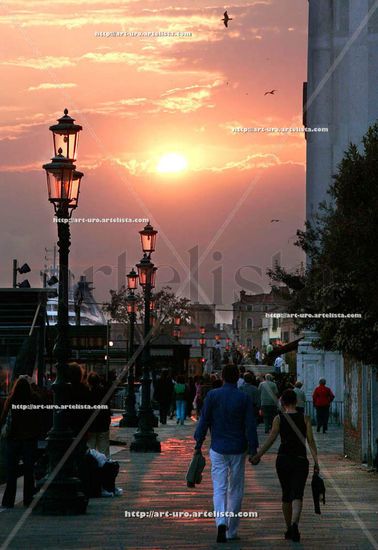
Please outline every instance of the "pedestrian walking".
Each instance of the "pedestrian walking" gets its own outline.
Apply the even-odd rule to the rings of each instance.
[[[208,358],[204,366],[203,373],[205,375],[211,375],[211,374],[213,370],[213,361],[209,358]]]
[[[244,376],[244,384],[238,388],[241,391],[251,397],[253,403],[253,407],[256,420],[256,422],[259,416],[259,412],[261,405],[260,394],[257,387],[254,384],[254,374],[247,372]]]
[[[326,433],[328,428],[329,412],[330,406],[335,397],[331,389],[326,386],[326,381],[323,377],[319,380],[319,384],[313,393],[313,403],[317,413],[317,432],[320,432],[321,427],[323,429],[323,433]]]
[[[201,412],[203,404],[202,388],[203,386],[203,377],[196,377],[195,380],[195,384],[196,392],[193,404],[196,411],[196,415],[197,419],[199,419]]]
[[[187,391],[186,412],[186,417],[191,418],[192,415],[193,405],[195,399],[196,391],[195,382],[193,377],[189,377],[187,387],[188,391]]]
[[[158,402],[159,406],[159,413],[160,423],[164,425],[167,423],[167,417],[169,413],[172,397],[173,390],[174,386],[167,370],[163,369],[160,377],[156,382],[154,392],[154,399]]]
[[[265,375],[265,381],[261,382],[258,389],[260,394],[261,407],[263,414],[264,421],[265,433],[269,432],[272,426],[273,420],[277,412],[277,401],[279,392],[277,386],[273,380],[273,376],[270,374]]]
[[[174,386],[174,392],[176,404],[176,423],[183,425],[186,415],[186,409],[187,389],[183,375],[178,375],[176,382]]]
[[[305,411],[306,395],[302,388],[304,384],[300,381],[296,381],[295,383],[294,390],[295,394],[296,392],[297,400],[297,405],[296,407],[298,412],[301,412],[303,415]]]
[[[312,431],[311,419],[296,410],[297,398],[295,391],[289,389],[284,392],[281,398],[282,411],[275,417],[271,433],[254,457],[250,459],[252,464],[257,465],[261,458],[272,445],[279,434],[281,441],[276,461],[276,469],[282,490],[282,509],[287,529],[283,538],[296,542],[300,542],[300,533],[298,528],[303,502],[303,494],[309,471],[309,462],[307,457],[306,446],[307,440],[314,462],[314,473],[319,473],[317,450]]]
[[[223,386],[208,393],[194,437],[196,441],[195,452],[199,454],[209,428],[211,435],[210,457],[212,465],[213,499],[217,532],[217,542],[224,542],[238,539],[237,531],[240,519],[236,517],[241,510],[244,489],[245,457],[248,450],[252,457],[257,452],[258,442],[252,399],[246,394],[237,389],[237,382],[239,375],[238,368],[233,365],[227,365],[222,370]]]
[[[274,362],[274,369],[276,374],[280,374],[282,371],[283,366],[284,362],[283,357],[282,359],[281,355],[278,355]]]
[[[2,500],[2,506],[6,508],[14,508],[17,486],[17,480],[19,473],[19,462],[22,458],[24,479],[23,492],[23,505],[28,506],[32,501],[35,489],[34,482],[34,464],[36,459],[37,443],[39,432],[39,426],[37,412],[32,409],[23,409],[22,406],[29,406],[38,403],[38,400],[32,391],[29,377],[21,375],[16,381],[10,394],[5,403],[0,420],[0,427],[2,431],[2,436],[6,441],[6,488]]]
[[[261,363],[261,353],[258,348],[257,348],[255,356],[255,363],[256,365],[260,365]]]
[[[246,371],[245,367],[241,366],[239,369],[239,377],[237,383],[237,387],[240,388],[245,382],[244,378],[245,372]]]

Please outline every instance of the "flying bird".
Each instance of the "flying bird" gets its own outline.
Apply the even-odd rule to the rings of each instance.
[[[270,223],[280,222],[282,220],[276,219],[271,219]]]
[[[267,94],[274,95],[276,91],[279,91],[274,89],[273,90],[265,92],[264,96],[269,95]]]
[[[228,28],[228,21],[233,20],[233,19],[228,16],[227,9],[224,13],[224,18],[221,20],[223,21],[226,28]]]

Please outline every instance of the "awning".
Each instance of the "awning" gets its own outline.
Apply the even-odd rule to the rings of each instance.
[[[273,359],[280,355],[288,353],[292,351],[297,351],[299,342],[304,338],[302,337],[300,338],[295,340],[287,344],[275,348],[268,354],[268,358],[272,358]]]

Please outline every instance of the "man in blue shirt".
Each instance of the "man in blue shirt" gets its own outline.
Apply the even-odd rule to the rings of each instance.
[[[224,383],[222,387],[211,391],[207,394],[196,431],[194,437],[196,441],[195,452],[201,452],[201,448],[209,428],[211,432],[211,439],[210,456],[212,465],[213,497],[216,524],[218,529],[217,542],[223,542],[238,539],[237,532],[239,517],[229,517],[229,514],[236,515],[240,512],[244,490],[245,459],[247,450],[252,457],[258,448],[258,440],[252,398],[236,389],[239,376],[238,368],[233,365],[228,365],[223,368],[222,376]]]

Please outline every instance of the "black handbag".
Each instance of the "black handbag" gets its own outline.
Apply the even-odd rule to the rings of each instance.
[[[323,480],[318,473],[314,473],[312,479],[311,485],[314,505],[315,513],[317,514],[321,514],[320,505],[320,498],[322,495],[322,503],[325,504],[325,485]]]

